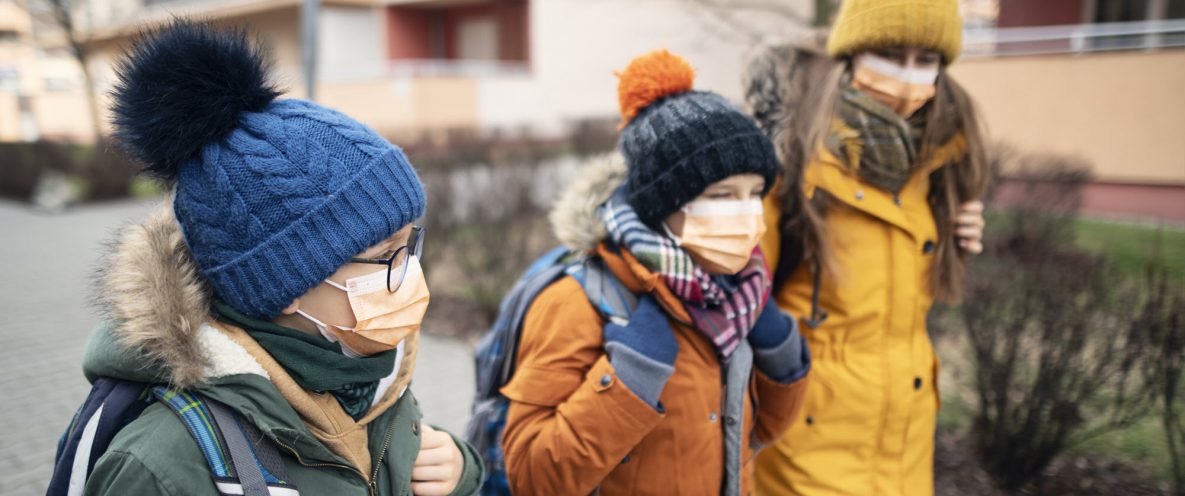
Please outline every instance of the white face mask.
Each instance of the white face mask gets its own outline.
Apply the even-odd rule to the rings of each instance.
[[[664,223],[668,235],[676,244],[686,250],[701,267],[709,273],[727,275],[737,274],[746,267],[766,227],[764,222],[762,201],[757,199],[747,200],[699,200],[688,203],[681,209],[685,215],[681,236],[675,236]]]
[[[422,269],[416,256],[410,256],[405,262],[408,266],[402,283],[394,294],[387,291],[387,268],[358,277],[347,279],[345,286],[326,280],[328,284],[347,293],[351,309],[357,323],[353,328],[327,324],[299,309],[297,313],[312,321],[325,338],[342,345],[343,352],[349,356],[369,356],[397,348],[407,336],[419,330],[424,315],[428,307],[430,296]]]

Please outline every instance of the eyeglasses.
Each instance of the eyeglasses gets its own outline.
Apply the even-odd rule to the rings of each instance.
[[[387,288],[390,293],[395,293],[402,284],[407,272],[409,256],[421,257],[425,230],[420,226],[413,226],[407,245],[399,248],[388,258],[375,259],[367,258],[351,258],[350,263],[370,264],[387,266]]]

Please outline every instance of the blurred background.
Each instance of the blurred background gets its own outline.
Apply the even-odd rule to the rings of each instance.
[[[357,118],[406,150],[429,188],[425,265],[434,292],[415,387],[429,421],[459,431],[467,419],[473,382],[471,347],[495,315],[500,297],[530,261],[555,243],[544,216],[554,196],[583,165],[615,149],[617,130],[616,70],[644,51],[665,47],[689,59],[697,70],[696,87],[719,92],[739,104],[745,56],[765,43],[822,44],[838,0],[0,0],[0,368],[0,494],[43,494],[57,438],[89,389],[78,365],[87,335],[99,318],[89,303],[94,268],[103,262],[104,244],[122,226],[159,207],[164,186],[134,176],[137,168],[110,143],[106,109],[117,57],[139,33],[181,15],[248,30],[273,54],[277,82],[293,97],[310,98]],[[973,260],[965,304],[932,311],[930,329],[943,364],[936,490],[941,494],[1185,494],[1185,0],[962,0],[966,49],[950,72],[975,96],[991,136],[995,180],[989,195],[988,252]]]

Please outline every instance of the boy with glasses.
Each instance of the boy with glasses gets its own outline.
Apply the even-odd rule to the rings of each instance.
[[[279,92],[267,83],[266,64],[244,34],[221,32],[200,24],[178,21],[136,44],[119,67],[113,107],[115,135],[152,173],[175,186],[171,209],[123,231],[99,280],[98,291],[112,324],[93,335],[84,366],[88,376],[167,384],[172,394],[201,398],[200,411],[230,410],[253,447],[274,444],[278,459],[259,456],[270,494],[471,494],[482,479],[480,458],[467,444],[425,425],[409,387],[415,362],[419,327],[430,297],[419,261],[425,231],[411,222],[422,215],[426,201],[421,183],[402,151],[350,117],[307,101],[277,98]],[[157,402],[121,431],[89,472],[86,494],[250,494],[244,467],[237,466],[242,488],[211,475],[209,458],[235,449],[225,421],[208,443],[187,432],[186,417]]]

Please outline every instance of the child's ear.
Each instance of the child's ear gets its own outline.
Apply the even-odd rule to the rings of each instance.
[[[283,309],[281,313],[284,315],[290,315],[294,314],[299,310],[300,306],[300,299],[298,298],[293,300],[291,304],[287,307]]]

